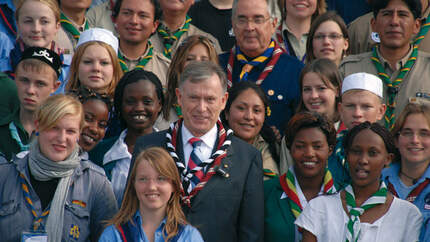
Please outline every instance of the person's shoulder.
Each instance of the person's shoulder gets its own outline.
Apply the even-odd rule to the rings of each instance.
[[[418,207],[412,203],[408,201],[393,196],[393,201],[391,206],[390,209],[394,209],[396,214],[397,213],[408,214],[413,216],[416,215],[421,215],[421,213]]]
[[[99,176],[107,178],[106,177],[104,169],[89,160],[81,160],[80,164],[80,168],[79,168],[82,173],[86,173],[86,172],[90,173],[90,177],[91,177]],[[78,173],[79,175],[79,172]]]
[[[102,233],[99,239],[99,242],[105,242],[122,241],[121,238],[121,237],[118,231],[114,225],[110,225],[106,227]]]
[[[247,150],[249,154],[258,153],[260,152],[255,148],[255,147],[239,138],[235,136],[232,136],[231,140],[231,144],[234,149],[235,147],[235,152],[237,152],[236,148],[237,149],[241,151],[243,151]]]
[[[419,49],[418,54],[418,58],[421,59],[426,60],[424,61],[430,62],[430,53],[428,52],[420,51]]]
[[[171,59],[170,59],[163,54],[158,51],[154,49],[153,52],[152,62],[153,61],[155,61],[161,63],[165,65],[169,66],[171,62]]]
[[[265,194],[267,193],[271,193],[271,191],[278,190],[281,188],[279,177],[274,177],[274,178],[267,180],[265,180],[263,184],[264,184],[264,188]]]
[[[157,146],[165,146],[166,136],[167,130],[163,130],[163,131],[154,132],[150,134],[145,135],[138,138],[136,142],[135,147],[142,148],[147,148]]]
[[[292,56],[285,53],[282,53],[280,56],[280,57],[277,64],[289,63],[290,65],[292,64],[298,66],[303,67],[304,64],[295,57]]]
[[[188,224],[184,226],[182,233],[179,240],[177,241],[184,241],[203,242],[203,239],[198,229],[189,224]]]
[[[352,64],[355,64],[363,61],[364,60],[370,59],[371,55],[372,57],[372,52],[367,52],[363,53],[354,55],[350,55],[344,58],[341,63],[340,66]]]
[[[348,29],[353,28],[353,29],[358,28],[363,28],[364,23],[365,24],[369,24],[370,26],[370,20],[371,20],[373,16],[373,12],[369,12],[359,17],[354,20],[348,25]]]

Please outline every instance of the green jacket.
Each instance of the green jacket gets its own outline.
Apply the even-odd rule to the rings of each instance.
[[[14,111],[14,112],[7,116],[0,119],[0,151],[5,155],[6,159],[10,161],[12,157],[22,151],[17,141],[12,138],[11,132],[9,128],[9,123],[14,122],[18,132],[18,134],[23,144],[29,144],[30,138],[26,131],[20,122],[19,112],[19,108]]]

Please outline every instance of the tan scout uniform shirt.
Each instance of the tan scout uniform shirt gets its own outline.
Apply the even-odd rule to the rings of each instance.
[[[358,54],[370,51],[376,43],[372,38],[371,34],[372,32],[370,22],[373,17],[373,11],[358,18],[349,24],[348,31],[349,36],[350,52],[352,54]],[[430,52],[430,31],[429,31],[419,45],[419,51]],[[425,22],[430,13],[430,8],[429,6],[423,15],[423,19],[422,22]]]
[[[268,143],[265,141],[261,135],[258,135],[254,141],[252,145],[258,150],[261,152],[263,163],[263,169],[268,169],[275,173],[278,177],[279,175],[279,169],[277,164],[273,158],[270,152]],[[268,177],[264,177],[264,181],[265,180],[271,179]]]
[[[291,32],[288,28],[287,24],[283,20],[282,27],[282,35],[284,39],[285,37],[284,33],[286,32],[287,34],[288,39],[293,49],[297,59],[301,61],[306,53],[306,44],[308,36],[308,34],[306,34],[302,35],[301,39],[299,41]],[[291,53],[288,54],[292,55],[291,52],[285,45],[285,41],[283,41],[283,42],[278,44],[283,48]],[[273,34],[273,39],[278,40],[276,36],[276,31],[274,35]]]
[[[395,115],[397,117],[408,102],[408,98],[415,96],[418,92],[426,93],[430,93],[430,53],[420,52],[419,50],[417,60],[411,70],[405,76],[396,97],[396,104]],[[368,52],[358,55],[353,55],[346,57],[340,65],[339,69],[344,78],[347,75],[359,72],[366,72],[378,76],[376,68],[371,60],[372,52]],[[412,48],[405,57],[398,62],[396,71],[392,70],[386,60],[383,59],[379,53],[381,64],[385,67],[385,71],[391,78],[389,79],[394,80],[398,75],[399,71],[405,64],[412,52]],[[386,103],[387,89],[386,85],[384,83],[384,103]]]
[[[71,33],[67,32],[63,27],[60,27],[59,31],[57,33],[56,37],[55,42],[58,43],[59,47],[63,49],[65,54],[70,54],[72,57],[77,44],[77,40],[73,37]],[[84,29],[87,19],[86,18],[83,25],[78,25],[72,21],[71,22],[77,30],[81,33],[85,30]],[[89,28],[93,27],[89,22]]]
[[[172,47],[172,53],[171,55],[173,56],[180,43],[189,36],[194,35],[200,35],[208,37],[212,42],[214,45],[216,51],[219,55],[222,51],[221,48],[217,39],[210,34],[201,30],[194,26],[194,25],[190,24],[189,30],[183,34],[182,35],[178,41],[175,41]],[[155,48],[153,49],[162,54],[164,53],[164,46],[162,37],[157,32],[151,36],[150,40],[154,47]],[[185,20],[184,23],[185,25]]]
[[[167,88],[167,80],[166,82],[167,71],[170,64],[171,60],[166,57],[162,54],[157,52],[158,51],[153,50],[153,52],[152,59],[145,65],[144,70],[153,72],[160,80],[163,86],[163,88]],[[122,55],[124,56],[125,62],[129,70],[133,70],[141,59],[148,54],[149,50],[149,47],[141,57],[136,60],[131,60],[121,52]]]
[[[91,26],[106,29],[112,32],[115,36],[119,36],[116,31],[114,24],[111,17],[112,13],[110,6],[110,0],[89,9],[86,15],[88,21]]]

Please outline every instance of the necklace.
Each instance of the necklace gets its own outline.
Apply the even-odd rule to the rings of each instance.
[[[412,177],[401,171],[400,170],[400,174],[411,180],[414,186],[416,184],[421,176],[420,176],[417,178]]]

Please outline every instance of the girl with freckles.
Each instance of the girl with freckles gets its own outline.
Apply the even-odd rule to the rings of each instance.
[[[89,154],[90,160],[103,167],[109,179],[112,183],[113,189],[120,206],[129,173],[131,159],[136,141],[138,137],[154,132],[153,126],[162,109],[164,103],[164,99],[162,85],[157,76],[151,72],[136,69],[126,73],[119,82],[115,90],[114,107],[114,118],[120,121],[121,131],[120,135],[104,140],[95,148]]]
[[[287,146],[291,152],[293,160],[293,164],[285,174],[278,178],[265,181],[264,186],[265,205],[264,232],[264,240],[268,242],[283,241],[301,241],[302,231],[293,223],[297,218],[308,205],[309,201],[323,194],[331,194],[336,193],[338,187],[327,168],[327,160],[332,151],[335,144],[335,139],[336,132],[332,123],[323,116],[317,113],[305,112],[301,112],[292,117],[285,132]]]
[[[397,152],[393,137],[386,128],[376,123],[370,123],[366,121],[352,128],[346,136],[343,143],[349,165],[349,170],[352,182],[338,194],[317,197],[309,203],[295,223],[299,227],[303,229],[303,242],[318,241],[346,241],[350,242],[361,241],[373,241],[377,242],[388,241],[417,241],[422,223],[422,217],[417,207],[406,201],[394,197],[387,189],[385,182],[381,180],[381,170],[396,158]]]
[[[112,219],[108,221],[108,226],[103,233],[99,241],[104,242],[121,242],[125,241],[146,242],[163,242],[167,241],[172,242],[204,242],[198,230],[187,223],[186,219],[180,204],[181,183],[178,171],[173,160],[166,150],[158,147],[153,147],[145,150],[138,154],[131,172],[129,182],[126,188],[123,202],[119,211]]]

